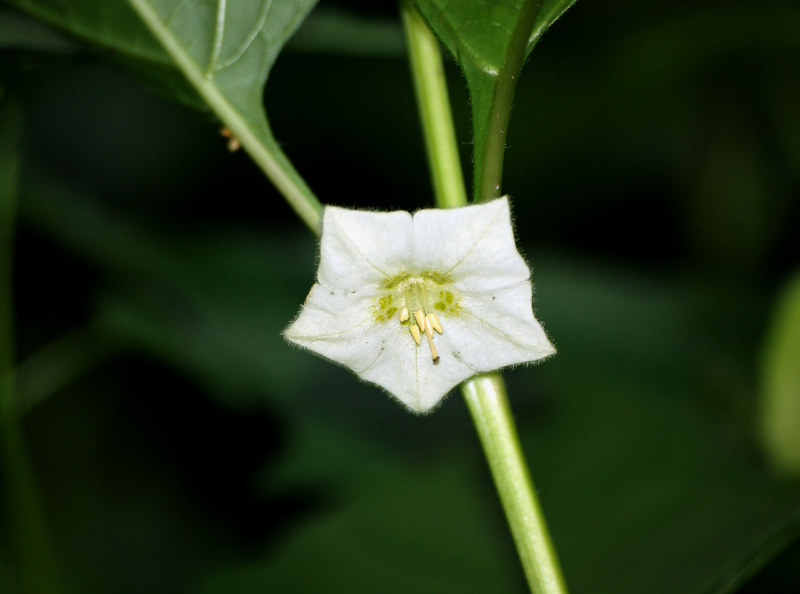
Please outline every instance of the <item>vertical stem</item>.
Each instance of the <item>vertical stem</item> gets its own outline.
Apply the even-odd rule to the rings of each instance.
[[[531,591],[540,594],[561,594],[567,591],[541,510],[535,495],[513,422],[502,377],[498,373],[474,378],[462,384],[462,391],[478,433],[510,527]],[[409,0],[402,2],[403,19],[410,53],[411,65],[433,178],[437,205],[444,208],[462,206],[467,203],[444,78],[440,52],[435,38]],[[502,155],[497,176],[502,172]]]
[[[462,385],[462,391],[480,437],[523,567],[531,592],[546,594],[566,593],[567,591],[545,521],[532,484],[518,439],[507,397],[504,380],[499,373],[474,378]]]
[[[19,113],[7,100],[0,99],[0,468],[6,506],[6,525],[10,527],[23,590],[32,594],[58,593],[55,565],[50,546],[39,496],[23,438],[15,391],[14,372],[13,283],[13,249],[17,191],[18,165],[16,145],[20,130]]]
[[[409,0],[403,0],[402,14],[411,64],[411,68],[434,188],[436,202],[439,207],[451,208],[465,205],[467,201],[465,188],[441,56],[437,39]]]

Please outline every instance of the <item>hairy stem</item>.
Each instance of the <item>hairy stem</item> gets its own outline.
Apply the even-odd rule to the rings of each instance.
[[[531,592],[544,594],[561,594],[566,590],[553,546],[530,479],[511,415],[503,379],[499,373],[474,378],[462,384],[462,391],[478,433],[510,527]],[[441,55],[435,38],[409,0],[402,3],[403,19],[410,51],[411,66],[434,184],[436,203],[442,208],[462,206],[467,203],[443,72]],[[497,176],[502,173],[502,145]]]
[[[417,101],[419,109],[437,205],[443,208],[463,206],[467,199],[447,89],[438,42],[417,10],[406,0],[403,4],[402,13]]]
[[[513,421],[503,378],[499,373],[474,378],[462,384],[462,391],[480,437],[521,561],[531,592],[545,594],[566,593],[566,588],[548,530],[529,475]]]

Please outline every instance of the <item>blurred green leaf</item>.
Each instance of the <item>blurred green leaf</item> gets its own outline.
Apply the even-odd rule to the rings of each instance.
[[[267,389],[290,405],[294,388],[303,384],[303,359],[282,340],[280,333],[288,323],[313,280],[314,244],[307,235],[281,239],[274,233],[270,241],[244,229],[215,229],[198,235],[155,226],[101,206],[102,200],[92,199],[53,180],[44,172],[38,171],[29,180],[22,213],[28,223],[69,245],[71,250],[100,265],[111,274],[98,300],[99,313],[96,328],[110,338],[168,361],[235,407],[256,404]],[[303,258],[309,265],[297,266]]]
[[[0,7],[0,49],[22,49],[49,52],[64,52],[71,53],[76,50],[76,44],[56,33],[48,27],[25,16],[13,13],[6,9]]]
[[[134,75],[146,86],[164,96],[197,109],[206,109],[205,103],[180,73],[168,54],[150,32],[127,2],[82,1],[34,0],[4,0],[9,4],[58,30],[69,34],[96,50]]]
[[[255,561],[215,572],[199,590],[202,594],[274,592],[347,592],[351,593],[408,592],[423,594],[460,594],[466,592],[524,592],[525,588],[514,556],[494,516],[495,509],[489,498],[474,495],[480,477],[464,463],[465,457],[451,454],[410,468],[400,459],[383,458],[384,467],[369,475],[370,482],[332,510],[306,524],[276,550]],[[348,460],[361,457],[361,450],[354,450]],[[336,445],[315,440],[317,448]],[[333,462],[340,466],[344,460],[338,459]]]
[[[735,561],[727,571],[721,576],[706,590],[706,594],[732,594],[740,590],[742,586],[800,537],[800,511],[791,516],[784,522],[778,524],[773,532],[769,533],[750,551]]]
[[[778,474],[788,477],[797,477],[800,473],[800,275],[796,275],[782,292],[776,307],[764,347],[761,386],[761,439],[770,463]]]
[[[143,60],[164,66],[171,66],[171,61],[168,55],[150,33],[126,2],[105,2],[101,0],[77,1],[41,0],[3,0],[8,4],[16,7],[58,29],[62,30],[109,52],[118,53],[131,59]]]
[[[445,0],[417,0],[418,7],[435,33],[456,59],[466,78],[471,98],[474,148],[474,169],[473,180],[476,199],[484,199],[499,192],[500,188],[485,187],[494,183],[483,170],[487,146],[493,143],[504,149],[507,124],[517,78],[525,60],[545,32],[577,0],[533,0],[494,2],[483,0],[452,2]]]

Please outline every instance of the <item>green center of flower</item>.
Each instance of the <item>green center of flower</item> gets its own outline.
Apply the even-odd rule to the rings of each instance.
[[[422,336],[425,336],[430,349],[433,362],[438,362],[439,356],[433,341],[434,333],[443,334],[443,328],[438,315],[449,316],[458,315],[460,308],[456,295],[445,286],[452,281],[448,276],[437,273],[423,273],[416,276],[409,274],[398,275],[384,282],[382,294],[373,305],[375,321],[381,323],[391,320],[399,311],[399,321],[401,325],[407,326],[411,335],[418,347],[421,343]]]

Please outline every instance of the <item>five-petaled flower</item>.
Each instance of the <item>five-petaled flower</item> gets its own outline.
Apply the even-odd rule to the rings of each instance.
[[[384,213],[325,207],[318,278],[297,318],[285,331],[286,339],[353,370],[363,379],[383,387],[414,412],[423,413],[433,409],[454,386],[476,374],[541,359],[556,352],[533,314],[530,272],[515,246],[507,197],[487,203],[448,210],[436,209],[422,210],[412,214],[402,211]]]

